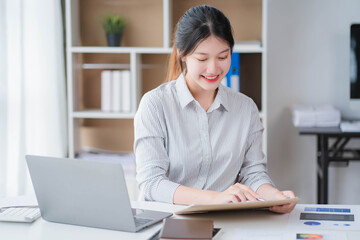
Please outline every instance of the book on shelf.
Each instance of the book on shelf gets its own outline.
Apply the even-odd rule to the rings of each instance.
[[[122,108],[121,107],[121,96],[122,88],[121,90],[122,84],[122,82],[121,71],[117,70],[116,71],[112,71],[112,111],[117,112],[121,112]]]
[[[231,63],[229,71],[226,76],[222,81],[222,84],[226,86],[235,90],[236,91],[240,92],[240,54],[236,52],[234,52],[231,57]]]
[[[262,46],[262,42],[260,41],[256,41],[257,40],[253,41],[243,41],[235,42],[234,47],[235,49],[239,48],[240,49],[246,49],[246,48],[250,49],[257,48],[261,48]]]
[[[131,75],[129,70],[124,70],[126,71],[122,71],[122,111],[125,112],[130,112],[131,110]]]
[[[106,112],[110,112],[112,109],[112,90],[111,92],[112,86],[112,75],[111,71],[107,70],[101,72],[101,110]]]

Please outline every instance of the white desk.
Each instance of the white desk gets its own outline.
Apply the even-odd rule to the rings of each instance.
[[[76,226],[48,222],[40,218],[32,224],[24,223],[14,223],[0,222],[0,233],[1,239],[8,240],[21,240],[25,239],[32,240],[45,240],[84,239],[88,240],[97,239],[115,240],[124,239],[147,239],[157,230],[161,228],[161,223],[155,225],[138,233],[131,233]],[[216,227],[222,228],[223,234],[220,239],[234,239],[231,233],[237,228],[249,230],[283,230],[287,228],[288,214],[277,214],[265,211],[238,211],[234,212],[223,212],[182,216],[174,216],[177,218],[184,218],[213,219]],[[137,207],[147,209],[172,212],[184,208],[181,206],[175,206],[166,204],[150,202],[132,202],[133,207]],[[360,239],[360,231],[356,232],[347,232],[348,240],[356,240]],[[297,205],[301,208],[301,203]]]

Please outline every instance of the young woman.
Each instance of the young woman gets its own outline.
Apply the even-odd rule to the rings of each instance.
[[[261,148],[263,128],[260,121],[257,107],[251,99],[220,84],[229,70],[234,42],[230,22],[222,12],[211,6],[203,5],[189,9],[177,24],[174,45],[169,67],[169,81],[144,95],[141,101],[134,120],[135,132],[134,148],[137,165],[137,178],[140,189],[146,200],[159,201],[177,204],[214,203],[239,202],[248,200],[255,201],[259,199],[283,199],[296,196],[290,191],[280,191],[274,187],[267,173],[266,160]],[[296,204],[288,204],[283,206],[271,207],[272,211],[284,213],[290,212]]]

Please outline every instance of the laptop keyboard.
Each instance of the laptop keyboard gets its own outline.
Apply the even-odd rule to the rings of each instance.
[[[152,219],[144,218],[134,217],[136,227],[139,227],[144,225],[154,220]]]
[[[7,208],[0,212],[0,221],[19,222],[32,222],[39,218],[40,216],[40,212],[39,208],[23,207],[10,207],[12,208]]]

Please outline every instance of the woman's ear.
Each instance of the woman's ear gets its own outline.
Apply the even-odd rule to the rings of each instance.
[[[186,61],[186,57],[182,57],[178,59],[182,60],[181,61],[181,62],[185,62]],[[180,56],[180,52],[177,48],[177,56]]]

